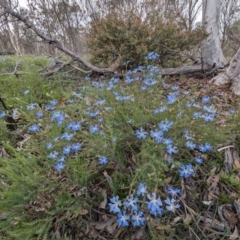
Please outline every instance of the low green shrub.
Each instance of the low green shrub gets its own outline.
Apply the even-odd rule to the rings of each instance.
[[[146,56],[148,52],[155,52],[160,55],[160,57],[157,62],[163,67],[167,67],[176,66],[182,60],[181,52],[190,49],[202,40],[207,36],[203,29],[198,28],[190,32],[186,31],[171,20],[163,20],[159,14],[156,11],[148,12],[145,18],[131,10],[127,11],[128,10],[118,11],[120,10],[108,14],[102,18],[91,22],[90,27],[86,34],[88,47],[91,54],[91,62],[100,66],[110,66],[116,68],[126,68],[126,64],[130,68],[142,65],[147,64]]]

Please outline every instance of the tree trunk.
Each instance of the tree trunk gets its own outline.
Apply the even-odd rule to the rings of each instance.
[[[209,34],[209,35],[206,40],[203,41],[202,50],[201,52],[202,56],[202,60],[203,68],[211,68],[214,66],[217,68],[222,68],[226,65],[226,61],[223,55],[223,54],[220,41],[219,32],[219,23],[220,7],[221,1],[219,0],[202,0],[203,4],[202,15],[202,22],[204,27]]]
[[[237,95],[240,95],[240,47],[237,52],[230,62],[230,63],[226,71],[218,75],[211,80],[214,84],[219,85],[227,83],[232,80],[232,84],[231,88],[233,92]]]

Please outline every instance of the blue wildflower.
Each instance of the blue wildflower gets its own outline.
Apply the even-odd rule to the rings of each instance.
[[[36,103],[32,103],[26,106],[27,111],[28,110],[33,110],[39,105]]]
[[[70,134],[66,132],[64,132],[60,137],[60,139],[64,140],[71,141],[74,135],[75,134]]]
[[[150,131],[150,136],[158,143],[162,141],[163,139],[163,132],[161,130],[157,129],[153,130]]]
[[[24,91],[23,94],[25,95],[29,94],[30,90],[28,90],[28,89]]]
[[[174,85],[170,88],[174,91],[175,91],[179,89],[179,86],[178,85]]]
[[[55,111],[52,115],[51,120],[52,123],[55,119],[57,122],[58,126],[59,126],[64,122],[65,118],[64,114],[59,111]]]
[[[44,116],[44,112],[43,111],[40,111],[36,112],[36,116],[35,114],[36,118],[42,118]]]
[[[31,132],[38,132],[40,130],[40,126],[38,124],[34,124],[27,129]]]
[[[89,130],[90,133],[93,134],[98,132],[99,131],[99,127],[96,123],[95,125],[90,125]]]
[[[209,103],[211,99],[209,96],[204,96],[206,97],[202,97],[202,103]]]
[[[81,150],[82,145],[79,143],[74,143],[71,145],[71,149],[73,152],[77,152]]]
[[[160,55],[154,52],[149,52],[147,55],[147,59],[151,60],[155,60],[155,59],[159,58]]]
[[[202,119],[203,118],[205,122],[213,122],[215,119],[215,114],[214,113],[210,114],[204,113],[206,114],[202,115]]]
[[[181,193],[181,190],[177,188],[174,188],[170,186],[167,188],[168,193],[174,197],[175,196],[176,196]]]
[[[75,132],[81,129],[81,123],[79,122],[71,122],[67,125],[67,129],[71,130]]]
[[[196,144],[195,143],[191,141],[188,141],[185,143],[186,147],[191,148],[189,149],[194,150],[196,148]]]
[[[127,214],[126,216],[126,211],[122,211],[124,212],[120,212],[119,211],[118,216],[117,222],[119,227],[125,227],[129,226],[129,222],[130,218]]]
[[[58,161],[56,166],[55,167],[56,170],[59,171],[60,171],[65,168],[66,165],[65,165],[63,161]]]
[[[145,183],[140,183],[137,190],[137,195],[144,196],[147,192],[147,187]]]
[[[59,153],[57,152],[59,151],[53,151],[55,152],[51,152],[47,157],[50,159],[56,159]]]
[[[163,138],[163,142],[165,145],[169,145],[173,143],[173,140],[170,138]]]
[[[100,165],[106,165],[108,162],[108,158],[106,156],[103,156],[99,157],[98,161]]]
[[[145,139],[147,137],[148,133],[145,131],[144,130],[142,127],[138,130],[137,129],[135,133],[137,138],[141,140],[141,139]]]
[[[148,86],[152,86],[156,84],[158,82],[156,80],[149,78],[148,78],[144,80],[143,83]]]
[[[19,118],[21,114],[20,113],[17,109],[13,109],[12,116],[13,119],[18,119]]]
[[[131,218],[133,226],[138,227],[144,225],[146,219],[145,218],[143,215],[143,212],[139,211],[137,213],[137,211],[135,212],[134,213]]]
[[[2,118],[6,116],[7,115],[6,111],[2,111],[0,114],[0,118]]]
[[[52,147],[52,144],[53,143],[49,142],[46,144],[46,147],[49,151]]]
[[[178,151],[177,147],[171,144],[169,144],[168,146],[167,144],[166,150],[169,155],[176,154]]]
[[[158,125],[160,129],[164,132],[166,132],[170,129],[173,124],[173,121],[172,121],[164,120],[166,121],[161,121]]]
[[[55,100],[51,100],[50,103],[52,106],[56,106],[58,103],[58,101],[54,99]]]
[[[50,111],[54,110],[54,106],[53,106],[49,104],[48,104],[45,106],[45,110]]]
[[[129,207],[131,211],[137,211],[138,207],[136,204],[140,201],[139,200],[138,198],[133,196],[133,195],[132,193],[129,197],[128,195],[124,203],[124,204],[128,209]]]
[[[177,96],[175,92],[170,92],[167,96],[167,104],[172,104],[177,101]]]
[[[199,156],[197,156],[194,158],[196,163],[201,164],[203,163],[203,158]]]
[[[69,155],[72,149],[71,145],[66,145],[68,146],[63,147],[63,154],[65,155]]]
[[[119,196],[112,196],[114,197],[110,198],[110,203],[108,204],[110,207],[110,212],[117,213],[121,211],[120,208],[122,205],[121,201],[119,200]]]
[[[195,173],[195,170],[193,166],[191,165],[193,164],[188,164],[184,165],[181,165],[179,169],[179,173],[181,177],[188,178],[193,174]]]
[[[163,211],[162,204],[162,202],[159,196],[158,199],[155,192],[154,193],[153,191],[152,196],[149,194],[147,194],[147,198],[150,200],[147,202],[146,201],[148,208],[149,212],[151,212],[149,213],[155,216],[155,217],[159,215],[162,215]]]
[[[167,210],[173,212],[174,213],[177,208],[180,208],[180,204],[176,203],[178,204],[174,203],[177,201],[173,198],[171,199],[168,197],[165,201],[166,205],[167,203],[166,208]]]
[[[208,151],[212,149],[212,147],[209,143],[205,143],[200,145],[199,144],[199,148],[198,146],[199,151],[203,152],[203,153]]]
[[[165,106],[161,106],[161,107],[153,110],[153,113],[156,114],[161,113],[167,110],[168,108]]]

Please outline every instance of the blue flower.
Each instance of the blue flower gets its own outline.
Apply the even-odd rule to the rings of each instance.
[[[38,132],[40,130],[40,126],[38,124],[34,124],[27,129],[31,132]]]
[[[6,111],[2,111],[0,114],[0,118],[2,118],[6,116],[6,114],[7,116]]]
[[[206,103],[210,102],[211,98],[208,96],[204,96],[206,97],[202,97],[202,103]]]
[[[151,214],[155,216],[155,217],[159,215],[162,215],[163,211],[162,207],[161,209],[162,203],[162,202],[159,196],[158,199],[155,192],[154,193],[153,191],[152,196],[149,194],[147,194],[147,197],[149,200],[150,201],[146,202],[148,207],[148,209],[150,213]]]
[[[177,201],[173,198],[171,199],[168,197],[165,201],[166,205],[167,203],[166,208],[167,210],[173,212],[174,213],[177,208],[180,208],[180,204],[176,203],[178,204],[174,203]]]
[[[26,106],[27,110],[33,110],[39,105],[36,103],[32,103]]]
[[[163,142],[165,145],[169,145],[173,143],[173,140],[170,138],[163,138]]]
[[[186,147],[191,148],[189,149],[194,150],[196,148],[196,144],[195,143],[191,141],[188,141],[185,143]]]
[[[79,143],[73,143],[71,146],[71,150],[75,152],[77,152],[81,150],[82,145]]]
[[[212,149],[212,147],[209,143],[205,143],[200,145],[199,144],[199,148],[198,146],[199,151],[203,152],[203,153],[208,151]]]
[[[176,196],[181,193],[181,190],[177,188],[174,188],[170,186],[167,188],[168,193],[173,196]]]
[[[104,99],[96,101],[94,105],[102,105],[106,103],[106,99]]]
[[[35,116],[37,117],[35,118],[42,118],[44,116],[44,112],[42,111],[38,111]]]
[[[59,171],[60,171],[65,168],[66,165],[65,165],[63,161],[58,161],[56,166],[55,167],[56,170]]]
[[[52,144],[53,143],[49,142],[46,144],[46,147],[49,151],[52,147]]]
[[[132,193],[129,197],[128,195],[124,203],[124,204],[128,209],[129,207],[131,211],[137,211],[138,207],[136,204],[140,201],[139,200],[138,198],[133,196],[133,195]]]
[[[149,52],[147,55],[147,59],[151,60],[155,60],[155,59],[159,58],[160,55],[154,52]]]
[[[99,127],[96,123],[95,125],[90,125],[89,130],[90,133],[93,134],[98,132],[99,131]]]
[[[93,112],[88,112],[87,114],[91,117],[93,118],[100,114],[100,110],[96,109],[98,110],[96,110]]]
[[[64,132],[60,137],[60,139],[64,140],[71,141],[74,135],[75,134],[70,134],[66,132]]]
[[[167,104],[172,104],[177,101],[177,96],[175,92],[170,92],[167,96]]]
[[[28,89],[24,91],[23,94],[25,95],[29,94],[30,90],[28,90]]]
[[[82,94],[80,93],[75,93],[75,92],[72,94],[78,98],[81,98],[82,96]]]
[[[131,76],[127,75],[125,79],[125,82],[128,84],[132,83],[134,80]]]
[[[144,130],[142,127],[138,130],[137,129],[135,133],[137,138],[140,139],[145,139],[147,137],[148,133],[145,131]]]
[[[170,129],[173,124],[173,121],[172,121],[164,120],[166,121],[161,121],[158,125],[160,129],[164,132],[166,132]]]
[[[150,136],[158,143],[162,141],[163,139],[163,132],[161,130],[157,129],[153,130],[150,131]]]
[[[71,145],[66,145],[68,146],[63,147],[63,154],[65,155],[69,155],[72,149]]]
[[[170,88],[174,91],[175,91],[179,89],[179,86],[178,85],[174,85]]]
[[[156,80],[149,78],[148,78],[144,80],[143,83],[148,86],[152,86],[156,84],[158,82]]]
[[[185,178],[189,178],[191,175],[195,173],[195,170],[193,166],[191,165],[193,164],[186,164],[188,165],[184,165],[180,166],[179,171],[180,176]]]
[[[203,158],[199,157],[201,156],[197,156],[194,158],[196,163],[201,164],[203,163]]]
[[[58,126],[60,126],[63,122],[65,119],[65,117],[63,113],[59,111],[55,111],[52,115],[51,120],[52,123],[55,119],[57,122]]]
[[[147,187],[145,183],[140,183],[137,190],[137,195],[144,196],[147,192]]]
[[[161,113],[167,110],[168,108],[165,106],[161,106],[161,107],[153,110],[153,113],[156,114]]]
[[[125,227],[129,226],[129,222],[130,218],[127,214],[126,216],[126,211],[121,212],[123,213],[120,212],[118,213],[118,217],[117,222],[119,227]]]
[[[81,129],[81,123],[79,122],[71,122],[67,125],[67,129],[71,130],[75,132]]]
[[[49,104],[45,106],[45,110],[50,111],[54,110],[54,106],[53,106]]]
[[[21,114],[20,113],[17,109],[13,109],[12,116],[13,119],[18,119],[19,118]]]
[[[106,165],[108,162],[108,158],[106,156],[103,156],[99,157],[98,161],[100,165]]]
[[[50,103],[52,106],[56,106],[58,103],[58,101],[54,99],[55,100],[51,100]]]
[[[131,218],[133,226],[138,227],[144,225],[146,219],[145,218],[143,215],[143,212],[140,211],[136,212],[138,211],[134,212],[134,216],[133,214]]]
[[[51,152],[47,157],[51,159],[56,159],[59,153],[57,152],[59,151],[53,151],[55,152]]]
[[[122,205],[121,201],[119,200],[119,196],[112,196],[114,197],[110,198],[110,203],[108,204],[110,207],[110,212],[117,213],[121,211],[120,208]]]
[[[177,147],[171,144],[169,144],[168,146],[167,144],[166,150],[169,155],[176,154],[178,151]]]
[[[215,119],[215,114],[214,113],[210,114],[204,113],[206,114],[202,115],[202,119],[203,118],[205,122],[213,122]]]

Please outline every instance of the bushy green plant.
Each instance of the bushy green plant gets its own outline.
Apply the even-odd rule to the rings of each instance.
[[[185,30],[180,26],[170,20],[164,20],[156,11],[148,12],[145,18],[132,11],[123,10],[110,13],[101,19],[95,20],[91,22],[89,31],[86,34],[88,47],[92,57],[90,61],[101,66],[109,66],[123,68],[127,61],[129,67],[137,67],[135,66],[146,64],[146,54],[149,52],[155,52],[159,54],[160,58],[158,61],[163,67],[176,65],[181,60],[181,56],[180,52],[191,49],[195,45],[201,41],[206,35],[203,29],[199,28],[189,32]]]
[[[154,217],[156,208],[150,213],[146,201],[151,201],[150,197],[156,195],[166,199],[167,195],[166,188],[169,184],[179,188],[183,177],[189,178],[194,172],[183,173],[182,169],[187,165],[198,174],[203,174],[199,170],[202,165],[195,162],[194,157],[199,154],[204,158],[203,168],[210,169],[221,166],[221,158],[215,158],[211,147],[229,139],[229,126],[215,130],[215,109],[212,105],[214,100],[207,96],[204,100],[195,97],[194,90],[185,91],[177,86],[168,87],[160,77],[159,69],[151,66],[142,69],[143,79],[129,77],[121,81],[117,77],[98,82],[85,80],[82,87],[66,84],[61,86],[36,79],[36,68],[31,74],[21,76],[22,87],[17,86],[19,79],[11,77],[11,84],[6,77],[2,81],[3,85],[12,84],[10,88],[6,88],[4,92],[0,90],[1,94],[11,108],[18,109],[20,114],[17,124],[17,131],[7,131],[2,135],[0,149],[7,153],[0,156],[0,212],[2,219],[0,223],[0,233],[4,239],[90,239],[108,219],[113,219],[118,209],[110,211],[110,197],[118,197],[122,203],[132,194],[137,194],[139,183],[146,184],[148,196],[144,195],[138,203],[139,209],[144,212],[143,219],[150,219],[145,224],[149,226],[149,234],[153,235],[155,231],[153,222],[159,220],[161,213]],[[0,129],[6,127],[5,117],[0,117]],[[165,211],[166,218],[175,218],[175,213]],[[189,138],[194,145],[193,150],[185,145]],[[9,141],[9,135],[18,133],[14,141]],[[207,152],[212,153],[212,161],[208,161]],[[204,150],[206,142],[210,144],[210,149]],[[138,228],[131,227],[131,233],[136,232]],[[110,225],[117,229],[117,224],[114,222]],[[93,231],[88,230],[96,225]],[[22,67],[26,67],[23,60]],[[118,221],[118,227],[122,225]],[[6,114],[11,115],[10,111]]]

